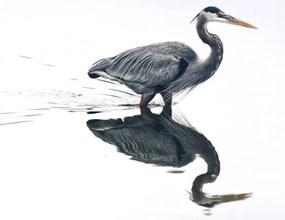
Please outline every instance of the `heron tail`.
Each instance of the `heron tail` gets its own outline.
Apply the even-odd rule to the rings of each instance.
[[[90,78],[98,78],[102,75],[100,75],[96,72],[90,72],[89,70],[88,75]]]

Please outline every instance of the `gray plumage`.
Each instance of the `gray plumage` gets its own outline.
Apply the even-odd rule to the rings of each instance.
[[[114,57],[101,60],[92,65],[89,71],[91,78],[93,73],[98,74],[98,71],[108,74],[109,79],[117,80],[126,85],[139,94],[150,93],[161,91],[163,87],[177,78],[180,74],[184,72],[188,65],[192,62],[197,60],[198,58],[197,54],[190,48],[186,45],[178,42],[167,42],[161,43],[153,44],[128,50]]]
[[[88,73],[91,78],[103,77],[117,81],[127,86],[135,92],[142,95],[140,106],[146,106],[157,93],[161,93],[166,105],[171,104],[173,94],[186,90],[190,90],[199,84],[210,78],[218,68],[223,58],[223,46],[221,41],[217,35],[210,34],[207,30],[207,22],[214,21],[227,22],[253,28],[255,27],[232,17],[224,13],[216,7],[207,7],[194,18],[197,19],[197,32],[202,41],[211,47],[211,52],[208,58],[204,60],[200,60],[197,54],[190,47],[183,43],[177,42],[170,42],[158,43],[131,49],[121,53],[116,56],[99,60],[92,65]]]

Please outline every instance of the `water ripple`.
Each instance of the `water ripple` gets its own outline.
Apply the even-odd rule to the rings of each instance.
[[[105,80],[98,80],[86,83],[82,80],[71,78],[63,85],[62,89],[55,88],[45,89],[32,89],[10,90],[0,91],[0,97],[2,101],[2,105],[0,109],[0,126],[34,121],[38,117],[50,111],[57,110],[62,110],[68,112],[85,112],[90,114],[138,108],[140,96],[117,83]],[[155,101],[149,106],[152,107],[161,106],[161,102]]]

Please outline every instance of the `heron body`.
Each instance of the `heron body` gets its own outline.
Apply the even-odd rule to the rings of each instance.
[[[197,22],[196,26],[198,34],[202,41],[210,46],[211,50],[210,54],[207,59],[201,61],[195,51],[185,44],[180,42],[167,42],[152,44],[128,50],[121,53],[116,56],[100,60],[94,63],[89,70],[88,75],[92,78],[102,77],[117,81],[125,85],[137,93],[142,95],[141,97],[140,106],[146,106],[153,98],[157,93],[161,94],[166,105],[171,105],[173,94],[178,93],[182,91],[191,89],[210,78],[218,68],[223,58],[223,44],[217,35],[212,34],[207,31],[207,26],[208,22],[213,21],[225,22],[240,25],[251,28],[256,28],[247,23],[227,15],[219,9],[215,7],[207,7],[196,16]]]

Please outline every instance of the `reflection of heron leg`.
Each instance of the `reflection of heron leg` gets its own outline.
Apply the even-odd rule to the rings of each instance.
[[[140,102],[140,107],[144,107],[147,106],[148,103],[153,99],[156,94],[142,94]]]
[[[170,105],[165,105],[163,108],[163,110],[161,114],[167,117],[167,118],[171,118],[172,116],[172,106]]]
[[[140,111],[142,116],[144,116],[149,117],[153,115],[150,109],[146,106],[142,106],[141,108],[140,106]]]
[[[171,105],[172,103],[172,94],[171,93],[163,92],[162,91],[161,95],[164,101],[165,105]]]

